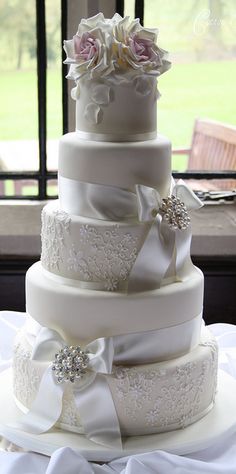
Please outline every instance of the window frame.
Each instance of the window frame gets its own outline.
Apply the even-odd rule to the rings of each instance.
[[[0,200],[21,200],[42,201],[57,197],[47,195],[47,181],[57,179],[57,172],[47,170],[47,109],[46,105],[47,91],[46,83],[47,79],[46,23],[45,0],[35,0],[36,10],[37,55],[38,117],[38,136],[39,158],[39,171],[18,172],[10,171],[0,171],[0,181],[13,180],[35,180],[38,184],[38,194],[33,196],[24,196],[20,195],[6,196],[4,195],[0,196]],[[81,18],[94,15],[98,11],[103,11],[105,15],[110,16],[116,11],[122,15],[124,14],[124,6],[125,0],[109,0],[109,5],[106,0],[71,0],[61,0],[61,39],[72,37]],[[62,77],[62,134],[75,129],[75,121],[74,104],[70,97],[71,84],[66,79],[67,68],[63,61],[65,57],[64,51],[62,51],[62,65],[61,71]],[[219,171],[200,171],[188,170],[184,172],[173,171],[173,177],[179,179],[195,179],[199,180],[204,179],[236,179],[236,171],[229,170]],[[139,18],[143,25],[145,2],[144,0],[135,0],[134,10],[134,16]]]

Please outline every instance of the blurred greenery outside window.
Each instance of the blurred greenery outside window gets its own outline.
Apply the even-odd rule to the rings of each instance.
[[[235,0],[187,0],[183,2],[176,0],[165,2],[158,0],[146,0],[144,10],[144,24],[148,27],[158,26],[159,31],[158,44],[169,52],[173,64],[171,70],[161,76],[158,85],[161,95],[158,105],[158,131],[171,139],[174,148],[179,147],[185,148],[190,146],[194,122],[197,117],[212,119],[235,125],[236,69],[236,7]],[[13,171],[38,170],[38,143],[36,42],[35,2],[31,0],[0,0],[0,31],[1,35],[0,64],[0,93],[1,97],[0,118],[0,169]],[[55,170],[57,166],[57,144],[62,132],[61,83],[61,65],[60,0],[46,0],[47,52],[48,67],[47,76],[47,104],[48,170]],[[187,156],[174,156],[172,169],[184,172],[187,165]],[[125,14],[134,15],[134,0],[125,0]],[[31,190],[29,186],[21,188],[23,194],[38,193],[33,183]],[[6,192],[10,195],[14,194],[13,184],[9,179]],[[51,195],[56,192],[55,184],[51,186]]]
[[[37,73],[37,62],[36,15],[35,0],[0,0],[0,33],[1,37],[0,64],[0,166],[0,171],[38,171],[39,167],[38,132]],[[61,66],[61,0],[45,0],[46,20],[47,64],[47,169],[51,171],[57,169],[58,141],[62,133]],[[11,196],[15,194],[38,195],[38,187],[35,182],[23,182],[7,180],[5,184],[4,194]],[[56,195],[57,189],[53,182],[48,189],[49,194]]]

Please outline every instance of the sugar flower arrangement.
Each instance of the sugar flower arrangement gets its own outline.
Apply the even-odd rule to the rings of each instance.
[[[140,24],[139,18],[132,21],[127,16],[123,18],[117,13],[110,19],[105,19],[103,14],[100,13],[95,16],[88,19],[83,19],[79,25],[78,31],[72,40],[64,41],[64,46],[67,56],[65,63],[70,65],[67,78],[75,80],[77,84],[80,78],[86,75],[88,79],[103,77],[108,79],[111,78],[120,82],[141,74],[156,76],[160,75],[170,68],[171,63],[167,59],[167,52],[157,46],[156,42],[158,30],[154,29],[143,28]]]

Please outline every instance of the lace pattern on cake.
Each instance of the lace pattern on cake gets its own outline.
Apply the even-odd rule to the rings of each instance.
[[[77,410],[74,399],[72,389],[68,388],[65,393],[63,399],[63,405],[61,415],[59,421],[59,422],[72,427],[76,427],[81,426]]]
[[[43,208],[42,215],[42,228],[41,235],[42,245],[41,258],[42,264],[49,268],[51,270],[55,269],[59,270],[59,265],[62,261],[62,247],[64,246],[65,234],[69,234],[70,230],[70,226],[71,220],[69,216],[66,212],[62,210],[55,210],[51,216]]]
[[[116,390],[117,398],[121,401],[119,402],[125,401],[125,411],[126,415],[136,421],[138,420],[138,416],[139,410],[145,406],[148,401],[151,402],[152,398],[152,394],[156,384],[158,378],[164,376],[166,371],[158,370],[147,370],[141,371],[134,368],[130,368],[116,367],[113,372],[113,376],[117,381]],[[126,401],[132,402],[126,406]]]
[[[218,349],[217,342],[213,339],[206,341],[200,343],[200,346],[205,347],[209,347],[210,349],[212,365],[213,378],[214,382],[213,395],[213,403],[215,400],[215,396],[217,392],[217,384],[218,364]]]
[[[42,370],[35,365],[31,358],[31,350],[28,349],[26,344],[21,344],[22,332],[20,331],[17,337],[14,347],[13,370],[13,388],[14,394],[18,401],[20,401],[25,407],[30,408],[34,399],[38,391],[42,375]],[[72,390],[68,387],[64,394],[62,411],[59,422],[72,427],[81,427],[79,415],[76,407]]]
[[[211,348],[206,357],[199,363],[193,362],[189,362],[174,368],[171,375],[169,369],[167,377],[165,371],[158,370],[150,371],[133,368],[126,368],[118,367],[114,372],[114,376],[117,381],[116,392],[121,408],[132,424],[138,424],[140,417],[140,411],[142,411],[146,426],[148,426],[159,429],[160,427],[164,429],[169,426],[176,424],[179,428],[183,428],[189,424],[193,418],[203,410],[202,405],[202,400],[207,387],[209,393],[215,394],[215,385],[217,366],[217,357],[213,356],[217,353],[216,343],[212,342],[211,344],[206,344]],[[154,389],[158,387],[158,391]],[[155,392],[158,393],[155,397]],[[214,375],[212,378],[212,371]]]
[[[95,281],[103,282],[106,290],[112,291],[118,288],[119,282],[127,280],[130,272],[137,257],[137,238],[133,237],[128,233],[124,234],[119,231],[118,224],[111,229],[103,229],[102,233],[98,228],[88,225],[83,225],[80,229],[80,234],[79,249],[73,243],[69,252],[69,257],[67,261],[68,266],[68,270],[72,270],[78,274],[81,280],[90,282]]]
[[[146,425],[147,432],[156,432],[167,429],[174,423],[180,428],[184,427],[207,406],[201,404],[206,394],[210,394],[208,404],[214,400],[217,367],[217,348],[215,340],[199,344],[206,348],[200,360],[183,363],[167,370],[163,367],[146,368],[114,366],[112,376],[110,376],[116,409],[122,413],[126,427],[133,426],[134,431],[140,429],[140,425]],[[13,367],[13,384],[15,397],[26,407],[30,407],[37,393],[42,375],[42,367],[35,365],[31,358],[31,353],[26,342],[21,343],[21,332],[17,338],[14,350]],[[63,408],[59,422],[75,429],[81,429],[80,417],[76,407],[72,388],[68,387],[64,394],[63,401]],[[213,400],[209,400],[212,394]]]
[[[21,334],[20,331],[14,346],[13,369],[13,386],[14,394],[19,401],[26,407],[30,407],[34,399],[38,389],[41,377],[40,373],[34,366],[31,359],[31,352],[22,346],[20,342]]]
[[[124,233],[124,229],[117,224],[108,227],[104,226],[100,227],[93,226],[86,224],[79,227],[77,242],[72,234],[71,219],[67,213],[61,210],[55,210],[50,214],[45,210],[42,211],[42,245],[41,260],[44,267],[50,271],[63,274],[64,268],[69,274],[74,273],[73,277],[81,281],[102,284],[102,289],[112,291],[122,288],[127,280],[138,254],[137,248],[139,239],[128,232]]]

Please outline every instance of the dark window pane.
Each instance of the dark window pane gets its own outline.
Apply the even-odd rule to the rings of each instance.
[[[46,8],[46,22],[47,44],[47,114],[47,166],[48,170],[57,170],[58,151],[58,140],[62,133],[62,86],[61,71],[62,51],[61,28],[61,0],[46,0],[45,4]]]

